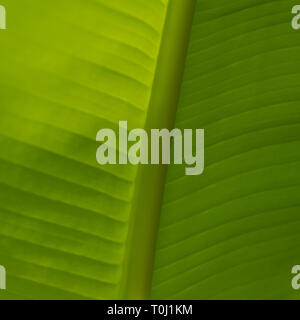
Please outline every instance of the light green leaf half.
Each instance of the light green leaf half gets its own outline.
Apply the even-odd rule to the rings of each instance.
[[[125,258],[129,239],[128,230],[133,216],[133,199],[136,186],[137,168],[128,166],[99,166],[96,162],[96,132],[103,128],[117,128],[119,120],[128,120],[128,128],[145,127],[168,5],[168,0],[143,1],[139,0],[51,0],[41,1],[35,0],[13,1],[1,1],[6,8],[8,15],[7,30],[1,32],[0,70],[0,104],[0,264],[7,268],[7,289],[5,293],[1,292],[1,298],[63,299],[80,298],[107,299],[123,297],[122,287],[128,262]]]

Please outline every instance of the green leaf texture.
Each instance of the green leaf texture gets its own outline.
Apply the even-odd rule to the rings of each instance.
[[[184,176],[184,166],[169,166],[162,209],[155,263],[152,298],[159,299],[278,299],[299,298],[299,293],[291,288],[291,267],[299,262],[300,230],[300,109],[299,105],[300,61],[300,33],[291,28],[291,10],[295,1],[245,0],[218,0],[214,1],[198,0],[186,65],[179,106],[176,118],[176,128],[205,128],[205,173],[201,176]]]
[[[291,289],[291,267],[299,262],[300,231],[299,200],[300,156],[300,110],[299,106],[300,58],[300,33],[291,28],[291,7],[297,3],[291,0],[198,0],[183,0],[0,0],[7,10],[7,30],[0,30],[0,262],[7,270],[7,291],[0,291],[0,299],[89,299],[150,298],[161,299],[220,299],[299,298],[299,294]],[[169,166],[165,184],[166,166],[98,166],[95,156],[99,144],[95,141],[97,130],[104,128],[117,129],[119,120],[127,120],[129,128],[173,128],[205,128],[205,170],[202,176],[185,176],[185,166]],[[190,36],[190,42],[182,81],[186,50]]]
[[[8,276],[6,293],[1,293],[1,298],[22,299],[108,299],[121,297],[121,286],[124,275],[124,265],[137,171],[136,167],[122,166],[99,166],[96,162],[96,152],[98,145],[95,140],[97,131],[103,128],[116,128],[119,120],[127,120],[130,128],[145,126],[166,15],[168,0],[113,0],[44,0],[4,0],[0,3],[6,7],[8,15],[8,29],[1,33],[0,67],[1,73],[0,84],[0,264],[6,267]]]

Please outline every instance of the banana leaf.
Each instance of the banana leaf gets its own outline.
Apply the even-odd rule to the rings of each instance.
[[[300,243],[299,188],[300,157],[299,58],[299,33],[291,28],[293,0],[233,0],[111,0],[1,0],[7,11],[7,30],[0,30],[0,265],[5,266],[7,274],[6,291],[0,290],[0,299],[212,299],[297,298],[297,292],[291,289],[291,268],[300,262],[297,254]],[[155,128],[205,129],[205,172],[198,176],[185,176],[185,165],[150,165],[146,166],[114,165],[99,166],[96,161],[96,134],[102,127],[117,130],[120,119],[128,121],[128,129],[141,128],[148,130]]]

